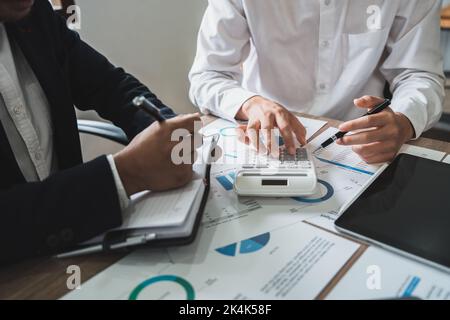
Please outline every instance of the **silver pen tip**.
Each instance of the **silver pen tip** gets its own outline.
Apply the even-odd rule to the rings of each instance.
[[[135,97],[132,102],[134,103],[132,104],[138,107],[142,105],[145,99],[145,97],[141,96],[137,96],[139,97]]]
[[[317,148],[317,149],[313,151],[313,154],[317,154],[318,153],[324,149],[323,147],[321,147]]]

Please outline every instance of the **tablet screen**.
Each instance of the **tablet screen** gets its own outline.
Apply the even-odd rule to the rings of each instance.
[[[350,232],[441,265],[450,269],[450,165],[408,155],[400,155],[380,176],[351,206],[336,222],[337,227]]]

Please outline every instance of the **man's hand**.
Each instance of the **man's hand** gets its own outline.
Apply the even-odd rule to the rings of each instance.
[[[146,190],[157,191],[163,191],[180,187],[188,183],[192,177],[192,164],[185,164],[175,165],[171,158],[173,147],[179,143],[178,141],[171,141],[171,136],[174,130],[179,129],[187,129],[191,134],[191,153],[192,163],[194,162],[195,146],[193,140],[196,133],[194,130],[194,122],[201,121],[198,114],[187,115],[179,116],[161,123],[156,122],[138,135],[133,140],[126,148],[115,155],[114,160],[125,189],[129,196],[138,192]]]
[[[354,131],[365,130],[352,135],[348,135],[338,141],[337,144],[344,145],[353,146],[353,151],[357,153],[364,161],[370,164],[382,163],[393,160],[403,144],[410,140],[414,137],[415,133],[412,125],[406,116],[400,113],[395,113],[389,108],[378,114],[364,117],[342,124],[338,129],[342,131]],[[362,108],[369,109],[383,102],[385,99],[369,96],[365,96],[354,101],[356,106]]]
[[[273,135],[271,130],[278,128],[284,140],[285,146],[290,154],[295,154],[295,138],[304,146],[306,143],[306,130],[297,118],[285,108],[274,102],[259,96],[255,96],[244,103],[237,115],[237,119],[242,120],[248,120],[247,128],[243,128],[247,134],[248,140],[258,151],[259,147],[259,131],[262,132],[265,142],[265,146],[270,153]]]

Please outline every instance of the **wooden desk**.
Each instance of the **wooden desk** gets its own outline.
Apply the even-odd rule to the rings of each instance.
[[[0,268],[0,299],[57,299],[68,292],[66,284],[68,276],[66,273],[67,267],[71,265],[78,265],[81,269],[82,282],[86,281],[120,259],[125,256],[125,253],[115,253],[113,254],[104,254],[60,260],[49,258],[40,258],[27,261],[13,265]],[[425,139],[420,139],[412,144],[448,153],[450,153],[450,143]],[[319,297],[323,297],[345,273],[343,270],[329,284]],[[316,117],[309,118],[327,120],[330,126],[337,127],[340,122],[338,121]],[[213,117],[205,117],[205,124],[214,121]],[[357,255],[363,254],[365,248],[363,246]]]
[[[450,6],[445,6],[441,11],[441,29],[446,30],[450,30]]]

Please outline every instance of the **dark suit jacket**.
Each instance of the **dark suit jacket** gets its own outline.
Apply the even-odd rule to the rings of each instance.
[[[30,183],[26,182],[17,164],[2,126],[0,124],[0,263],[9,262],[30,256],[53,253],[121,224],[121,215],[117,192],[111,171],[106,157],[102,157],[82,165],[82,160],[74,106],[84,110],[92,109],[124,130],[130,139],[150,124],[154,120],[146,114],[133,108],[131,102],[135,96],[144,94],[154,102],[167,117],[174,116],[173,112],[163,104],[143,85],[137,79],[112,65],[108,60],[80,39],[78,34],[68,29],[64,20],[54,13],[48,0],[37,0],[29,16],[22,21],[5,24],[9,39],[18,43],[41,85],[50,105],[52,121],[54,126],[54,144],[58,159],[60,171],[42,182]]]

